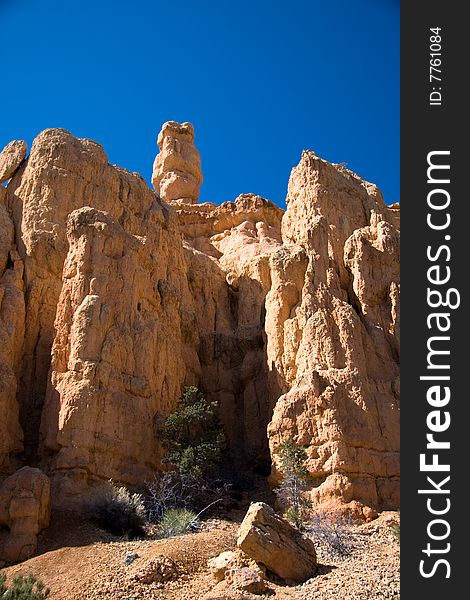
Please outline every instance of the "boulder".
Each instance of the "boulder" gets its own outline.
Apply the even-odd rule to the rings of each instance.
[[[179,575],[178,565],[170,558],[163,555],[159,555],[154,559],[150,561],[136,573],[134,574],[133,578],[134,580],[144,584],[159,583],[165,583],[165,582],[177,579]]]
[[[254,594],[261,594],[265,592],[266,588],[265,580],[263,579],[258,571],[249,567],[244,567],[240,568],[236,568],[230,569],[226,572],[225,579],[230,586],[237,590],[243,591]]]
[[[256,562],[241,551],[238,548],[237,551],[226,551],[213,558],[208,561],[208,566],[217,582],[227,579],[228,572],[237,571],[246,568],[253,572],[261,579],[265,579],[265,574],[263,570],[259,568]]]
[[[225,551],[219,555],[210,559],[208,562],[208,566],[213,575],[217,582],[224,580],[226,572],[232,564],[234,564],[237,558],[237,553],[232,551]]]
[[[24,561],[32,556],[37,548],[37,535],[50,524],[50,483],[48,477],[39,469],[28,467],[23,467],[4,481],[0,488],[0,525],[6,526],[9,530],[0,553],[0,559],[12,562]]]
[[[262,564],[284,580],[299,583],[306,581],[316,573],[317,563],[315,548],[313,542],[275,513],[273,509],[264,503],[258,502],[251,505],[239,529],[237,541],[237,546],[246,554],[257,562]]]

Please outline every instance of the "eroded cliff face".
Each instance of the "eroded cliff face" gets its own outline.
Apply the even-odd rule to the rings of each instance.
[[[291,175],[287,199],[287,210],[282,220],[283,260],[276,263],[276,254],[272,258],[278,276],[266,299],[268,346],[268,359],[288,390],[277,400],[268,433],[274,458],[277,446],[288,438],[307,447],[309,471],[315,482],[310,494],[315,502],[327,502],[338,498],[345,502],[356,500],[372,507],[396,508],[399,504],[399,232],[396,226],[399,208],[385,206],[378,189],[342,167],[329,164],[307,150]]]
[[[19,422],[19,407],[16,399],[18,379],[24,334],[25,314],[23,286],[23,263],[18,254],[14,240],[14,226],[5,204],[6,190],[0,186],[0,416],[0,475],[10,473],[20,464],[16,458],[23,448],[23,434]]]
[[[21,462],[42,466],[52,477],[54,502],[71,503],[94,481],[111,478],[131,484],[142,483],[161,467],[162,452],[157,430],[186,385],[197,385],[211,398],[219,400],[221,417],[236,462],[276,478],[276,448],[288,438],[307,447],[309,469],[313,477],[312,499],[319,502],[356,502],[378,509],[398,506],[399,212],[398,207],[386,207],[378,189],[342,167],[330,164],[307,151],[291,174],[285,212],[261,197],[248,193],[222,205],[196,204],[202,177],[192,126],[171,122],[162,128],[154,171],[155,194],[139,176],[109,164],[102,148],[93,141],[78,139],[63,130],[46,130],[35,139],[29,157],[17,163],[6,189],[0,188],[0,289],[5,297],[0,306],[0,366],[2,373],[0,440],[0,465],[6,474]]]

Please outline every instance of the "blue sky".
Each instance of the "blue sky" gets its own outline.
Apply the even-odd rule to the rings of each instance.
[[[29,142],[45,127],[64,127],[77,136],[93,138],[104,146],[110,161],[150,179],[152,164],[157,150],[156,135],[165,120],[191,121],[195,126],[197,146],[201,153],[204,178],[200,200],[221,203],[247,191],[257,193],[283,206],[291,167],[298,163],[302,149],[309,148],[327,160],[341,162],[381,188],[387,203],[399,201],[399,0],[321,0],[178,0],[133,0],[83,0],[76,2],[45,0],[0,0],[2,85],[1,103],[0,148],[12,139],[25,139]]]

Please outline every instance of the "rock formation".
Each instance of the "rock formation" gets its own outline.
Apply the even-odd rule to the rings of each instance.
[[[157,142],[160,152],[156,157],[154,164],[152,178],[153,186],[163,200],[170,203],[174,201],[196,203],[198,199],[200,186],[203,181],[199,153],[194,144],[194,127],[189,123],[180,124],[170,120],[164,124],[158,136]]]
[[[19,167],[25,158],[27,150],[27,145],[25,141],[15,140],[8,144],[0,153],[0,184],[8,181]]]
[[[397,508],[399,500],[399,382],[399,208],[385,205],[378,189],[343,167],[327,163],[307,150],[290,177],[286,212],[259,196],[244,193],[233,202],[196,204],[202,178],[192,125],[169,122],[162,129],[153,175],[154,193],[140,176],[110,164],[100,145],[56,128],[44,131],[35,139],[27,160],[17,158],[7,188],[0,187],[0,370],[3,379],[0,394],[0,473],[9,474],[21,464],[40,465],[52,479],[54,504],[73,504],[90,485],[111,478],[127,484],[142,483],[161,467],[162,449],[157,434],[163,419],[173,409],[184,385],[198,385],[210,399],[219,400],[222,423],[238,465],[278,478],[276,450],[287,438],[306,446],[313,485],[309,493],[315,502],[358,503],[360,508]]]
[[[271,256],[273,284],[266,298],[266,323],[268,362],[280,379],[280,386],[286,393],[277,400],[268,432],[273,458],[280,443],[289,439],[307,447],[309,472],[317,481],[311,492],[313,501],[324,502],[339,496],[345,502],[358,500],[371,507],[396,508],[399,504],[399,233],[395,225],[398,208],[386,206],[378,189],[342,167],[329,164],[310,152],[304,152],[300,164],[293,169],[288,188],[287,209],[282,222],[283,248],[280,254]]]
[[[20,364],[24,333],[25,321],[25,307],[23,283],[23,263],[18,254],[14,239],[14,227],[5,203],[6,192],[4,188],[0,186],[0,416],[0,475],[11,473],[18,464],[16,458],[23,448],[23,435],[19,422],[19,406],[16,398],[18,376],[21,366]]]
[[[0,526],[8,527],[8,533],[0,532],[0,560],[11,562],[22,561],[31,557],[36,551],[38,533],[49,525],[50,515],[50,485],[48,477],[38,469],[23,467],[14,474],[7,478],[0,487]]]

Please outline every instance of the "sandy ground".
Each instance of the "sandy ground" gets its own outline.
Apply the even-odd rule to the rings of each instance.
[[[200,600],[215,587],[216,583],[207,567],[207,560],[225,550],[234,549],[237,529],[241,519],[207,521],[202,531],[165,540],[128,541],[111,536],[73,515],[59,514],[54,517],[51,527],[40,538],[39,555],[18,565],[3,570],[9,578],[19,572],[26,573],[31,572],[49,587],[51,600],[99,599],[122,600]],[[383,513],[380,517],[371,523],[350,528],[350,539],[354,547],[350,554],[342,557],[332,554],[328,546],[321,543],[317,544],[319,567],[317,574],[303,585],[290,587],[269,582],[265,595],[236,594],[226,591],[212,594],[210,598],[220,600],[268,598],[275,600],[352,600],[399,599],[399,544],[393,535],[390,526],[396,517],[396,513]],[[163,584],[142,584],[132,579],[134,575],[157,555],[165,555],[176,561],[180,573],[177,579]],[[140,556],[128,567],[125,563],[126,553],[136,552]]]

